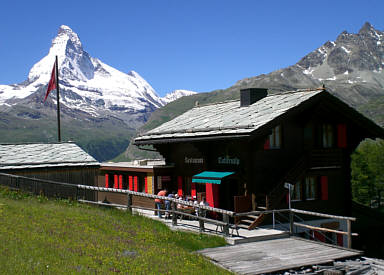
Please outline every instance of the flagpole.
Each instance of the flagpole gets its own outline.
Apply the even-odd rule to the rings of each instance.
[[[55,65],[56,63],[56,83],[57,101],[57,114],[58,132],[58,142],[61,142],[61,135],[60,118],[60,113],[59,96],[59,81],[58,64],[58,58],[56,55]]]

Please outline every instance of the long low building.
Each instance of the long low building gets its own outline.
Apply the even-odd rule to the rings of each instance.
[[[63,142],[61,143],[33,143],[11,144],[0,144],[0,173],[10,174],[40,179],[75,184],[81,184],[94,186],[99,174],[100,163],[82,149],[76,144],[69,142]],[[86,198],[90,200],[95,200],[95,192],[87,191]],[[60,188],[58,185],[56,188]]]

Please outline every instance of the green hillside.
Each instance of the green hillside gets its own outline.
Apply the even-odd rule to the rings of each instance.
[[[63,112],[61,116],[61,127],[62,141],[73,141],[95,158],[100,161],[104,161],[116,157],[116,152],[122,152],[128,145],[130,140],[134,133],[135,129],[129,129],[124,122],[114,118],[97,119],[80,117],[81,114],[70,114]],[[0,111],[0,143],[46,142],[57,142],[57,125],[56,114],[48,113],[56,111],[51,109],[45,110],[42,109],[38,110],[20,105],[13,108],[12,111],[4,110]]]
[[[204,248],[225,245],[223,238],[204,235],[172,231],[163,223],[140,216],[133,216],[126,212],[114,209],[92,207],[65,200],[49,200],[44,197],[36,197],[23,193],[12,191],[0,186],[0,241],[1,245],[0,264],[2,274],[111,274],[115,273],[126,274],[230,274],[224,270],[211,263],[203,257],[192,252]]]

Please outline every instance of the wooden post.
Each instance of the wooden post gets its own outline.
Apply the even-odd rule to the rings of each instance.
[[[132,194],[128,193],[127,196],[127,210],[131,215],[132,213],[132,206],[131,208],[132,204]]]
[[[204,227],[204,222],[201,218],[200,220],[199,218],[202,217],[203,210],[199,208],[198,207],[198,211],[199,226],[199,230],[200,232],[204,232],[205,228]]]
[[[171,203],[172,215],[172,224],[173,226],[177,226],[177,216],[176,211],[177,209],[176,204],[173,200]]]
[[[228,214],[223,214],[223,221],[225,224],[223,230],[224,230],[224,234],[225,236],[229,236],[229,218]]]
[[[352,248],[352,237],[351,222],[350,220],[347,220],[347,234],[348,232],[347,238],[347,242],[348,248]]]
[[[293,235],[294,232],[293,231],[294,215],[292,211],[289,212],[290,229],[290,235]]]
[[[34,189],[34,194],[37,195],[38,195],[37,188],[37,182],[35,181],[33,181],[34,185],[33,183]]]

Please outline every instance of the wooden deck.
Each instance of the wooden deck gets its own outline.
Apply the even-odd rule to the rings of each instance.
[[[256,242],[201,250],[198,252],[209,258],[221,266],[233,272],[240,274],[255,274],[268,273],[317,264],[323,264],[338,259],[346,258],[361,255],[361,251],[352,250],[298,238],[292,237],[273,240],[261,241]]]

